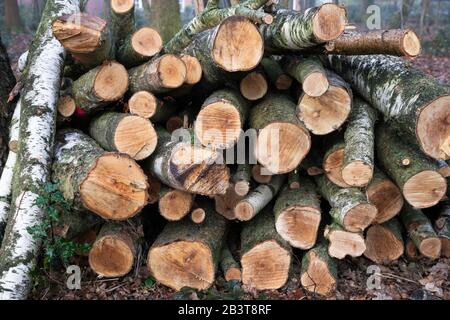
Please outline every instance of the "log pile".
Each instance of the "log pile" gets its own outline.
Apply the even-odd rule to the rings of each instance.
[[[450,158],[450,89],[411,67],[408,60],[420,54],[420,42],[413,30],[394,30],[363,32],[345,31],[348,22],[345,7],[329,3],[303,12],[277,10],[272,1],[254,0],[243,1],[229,8],[219,9],[218,1],[210,0],[204,11],[164,45],[157,31],[147,27],[135,29],[133,0],[111,0],[111,22],[74,10],[53,17],[51,27],[56,43],[67,51],[65,69],[52,81],[64,83],[53,92],[59,99],[48,103],[58,114],[55,143],[44,146],[54,149],[51,179],[73,206],[73,214],[93,215],[104,222],[89,254],[89,265],[101,277],[120,277],[132,271],[140,247],[149,247],[145,264],[158,282],[176,290],[186,287],[205,290],[213,285],[219,270],[227,281],[236,280],[256,290],[277,289],[285,285],[290,277],[297,277],[304,290],[326,296],[332,294],[339,282],[338,263],[346,257],[365,257],[378,264],[389,263],[403,256],[419,255],[432,259],[450,255],[450,205],[441,205],[447,198],[447,162]],[[33,115],[29,106],[33,103],[24,91],[21,113],[18,104],[15,119],[20,118],[20,129],[13,127],[10,144],[19,144],[18,151],[13,148],[1,178],[1,223],[8,223],[0,255],[0,283],[0,295],[16,281],[25,283],[15,297],[23,297],[29,287],[26,276],[16,279],[11,275],[18,266],[2,257],[15,251],[13,239],[23,225],[7,211],[20,211],[18,182],[28,183],[27,175],[13,176],[12,167],[27,169],[23,156],[32,156]],[[161,215],[166,223],[160,234],[145,235],[152,242],[143,246],[142,222],[149,215]],[[25,72],[32,72],[39,52],[30,51]],[[438,220],[432,221],[428,209],[441,210]],[[296,260],[292,247],[302,250],[302,257]],[[30,83],[22,90],[33,90]]]

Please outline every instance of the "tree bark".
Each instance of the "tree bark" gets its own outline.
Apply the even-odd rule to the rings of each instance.
[[[235,188],[234,188],[237,195],[242,197],[247,195],[250,190],[251,174],[250,165],[246,164],[239,164],[236,171],[232,177],[232,180],[234,184]]]
[[[250,127],[258,131],[258,136],[256,148],[256,157],[259,163],[264,166],[267,170],[273,174],[278,174],[287,173],[297,168],[308,153],[311,146],[311,138],[309,133],[296,116],[295,112],[296,106],[288,96],[280,94],[273,94],[267,96],[257,105],[251,109],[250,116]],[[290,146],[285,148],[284,146]]]
[[[14,178],[12,196],[12,207],[0,253],[0,299],[25,299],[31,287],[31,280],[29,272],[34,268],[40,245],[40,241],[33,239],[26,229],[40,223],[44,213],[35,204],[38,190],[42,190],[49,179],[49,169],[53,146],[53,139],[55,127],[56,107],[64,59],[64,50],[57,40],[52,37],[50,23],[59,16],[76,12],[79,4],[77,0],[62,1],[58,0],[48,0],[42,16],[41,21],[30,46],[29,61],[26,73],[23,77],[23,93],[21,97],[20,140],[17,156],[18,160],[15,167],[17,174]]]
[[[431,259],[435,259],[439,258],[441,250],[441,242],[427,216],[423,214],[421,210],[414,209],[408,205],[405,205],[402,210],[401,215],[401,219],[409,236],[421,254]]]
[[[408,142],[420,146],[423,152],[433,158],[446,160],[450,158],[450,152],[448,145],[450,138],[450,130],[448,124],[450,117],[450,89],[442,85],[434,79],[417,70],[411,68],[409,64],[400,58],[378,55],[380,56],[330,56],[329,61],[334,70],[352,84],[354,89],[375,108],[383,114],[384,120],[392,125]],[[381,97],[376,94],[380,92],[384,93]],[[376,73],[372,72],[373,68],[377,69]]]
[[[285,181],[285,175],[275,175],[272,179],[268,184],[263,184],[259,185],[256,189],[252,191],[239,202],[236,206],[234,210],[236,218],[241,221],[248,221],[254,218],[258,213],[262,211],[277,194],[281,188]]]
[[[151,122],[147,119],[127,114],[114,112],[106,112],[95,118],[91,122],[89,128],[90,136],[103,148],[108,151],[116,151],[125,154],[138,161],[148,158],[154,151],[157,145],[157,134]]]
[[[148,197],[148,185],[147,178],[140,167],[129,157],[122,154],[105,152],[91,138],[76,130],[64,130],[58,133],[53,166],[53,182],[57,183],[66,200],[73,204],[74,210],[80,211],[89,210],[106,219],[117,220],[125,220],[138,214],[147,203]]]
[[[446,258],[450,258],[450,206],[448,202],[446,202],[442,209],[440,214],[434,225],[437,234],[440,239],[441,243],[441,256]]]
[[[241,131],[245,124],[250,107],[249,103],[244,99],[238,91],[230,89],[224,89],[215,92],[208,97],[203,104],[195,122],[194,129],[196,136],[202,145],[214,149],[227,149],[233,147],[237,142],[241,135]]]
[[[370,225],[376,216],[377,212],[376,207],[368,202],[366,197],[359,189],[353,188],[340,188],[333,183],[324,175],[314,176],[320,194],[328,201],[332,208],[330,214],[334,220],[348,231],[353,232],[362,232]]]
[[[179,0],[152,0],[150,14],[150,26],[152,27],[160,33],[164,43],[166,43],[173,38],[173,37],[181,28],[181,22]]]
[[[205,221],[200,225],[194,223],[187,217],[180,221],[168,223],[150,249],[147,258],[147,265],[150,272],[157,281],[177,291],[184,287],[189,287],[201,290],[207,289],[214,283],[216,270],[220,262],[221,249],[224,243],[227,226],[227,222],[224,218],[212,211],[206,213]]]
[[[388,175],[392,178],[402,191],[406,201],[416,208],[427,208],[436,205],[442,198],[445,194],[447,189],[447,182],[438,171],[439,169],[435,162],[423,154],[417,147],[405,144],[395,133],[392,128],[385,125],[379,125],[376,130],[376,144],[377,156],[379,163]]]
[[[398,259],[404,254],[404,244],[402,234],[402,229],[401,225],[397,219],[394,218],[384,223],[372,226],[368,230],[366,236],[366,243],[367,249],[364,253],[365,256],[372,261],[378,264],[388,263]]]
[[[6,28],[10,31],[16,32],[20,32],[23,28],[23,24],[20,15],[19,8],[17,0],[5,0],[5,24]]]
[[[263,25],[259,28],[264,38],[266,50],[272,53],[297,52],[335,39],[341,35],[347,23],[347,17],[345,9],[334,4],[325,4],[300,13],[295,11],[283,10],[278,10],[271,25]]]
[[[263,58],[261,62],[261,66],[262,66],[270,81],[278,90],[287,90],[291,87],[293,80],[290,76],[285,73],[277,61],[272,58]]]
[[[221,260],[220,264],[224,277],[226,281],[236,281],[241,282],[242,280],[242,272],[241,268],[239,264],[234,258],[227,244],[224,244],[221,254]]]
[[[108,16],[110,16],[111,22],[111,34],[113,46],[116,53],[124,44],[127,38],[133,34],[135,30],[135,17],[134,13],[135,9],[134,4],[135,0],[111,0],[107,7],[108,11]],[[145,2],[146,0],[142,1]]]
[[[288,242],[292,246],[304,250],[312,248],[315,245],[318,231],[321,220],[321,211],[319,198],[316,192],[316,188],[314,184],[309,178],[302,176],[299,189],[292,189],[286,188],[281,192],[276,201],[274,206],[275,224],[276,229],[280,236]]]
[[[265,290],[278,289],[285,285],[288,279],[292,261],[292,250],[288,243],[275,231],[274,216],[269,208],[252,220],[243,225],[241,233],[241,248],[240,248],[243,284],[261,290]]]
[[[229,175],[228,168],[224,165],[222,156],[219,152],[207,149],[196,145],[192,145],[190,140],[187,142],[171,141],[171,136],[168,132],[161,128],[157,128],[158,138],[158,147],[144,165],[145,168],[166,185],[176,189],[196,194],[207,195],[212,195],[225,194],[229,183]]]

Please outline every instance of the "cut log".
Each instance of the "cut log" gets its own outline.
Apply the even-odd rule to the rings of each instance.
[[[1,244],[8,219],[10,211],[11,205],[12,186],[14,171],[17,159],[17,144],[19,140],[19,131],[21,107],[20,99],[16,105],[11,121],[11,125],[9,133],[9,149],[7,160],[1,173],[0,182],[0,244]],[[10,147],[14,145],[14,149]]]
[[[160,191],[162,186],[160,181],[157,179],[151,174],[147,174],[149,187],[148,190],[148,203],[150,204],[154,204],[158,202],[160,197]]]
[[[73,82],[72,91],[76,106],[78,107],[87,113],[91,113],[106,106],[111,103],[120,100],[128,89],[128,75],[126,69],[120,64],[116,62],[107,62],[91,70],[82,76],[77,80]]]
[[[223,164],[223,157],[221,153],[196,145],[191,144],[191,136],[188,142],[171,141],[171,136],[168,132],[161,128],[157,128],[158,138],[158,147],[149,159],[145,162],[144,167],[164,184],[173,188],[191,193],[205,195],[212,195],[225,194],[229,184],[229,171],[225,164]]]
[[[253,180],[260,184],[265,184],[270,183],[271,179],[272,181],[273,174],[271,173],[266,169],[262,166],[258,164],[252,166],[252,170],[251,171]]]
[[[60,96],[57,107],[58,113],[58,114],[64,118],[69,118],[75,113],[76,109],[76,105],[75,101],[71,96],[67,95],[63,96]]]
[[[66,200],[72,203],[74,209],[80,211],[89,210],[106,219],[117,220],[125,220],[134,216],[147,204],[148,196],[147,191],[148,185],[147,178],[139,166],[128,156],[116,153],[107,153],[96,144],[93,140],[78,130],[61,130],[57,136],[52,181],[57,183]]]
[[[376,146],[378,159],[380,164],[387,174],[392,178],[402,191],[406,201],[416,208],[427,208],[436,205],[442,198],[445,194],[447,189],[447,183],[445,179],[438,171],[438,167],[435,162],[424,155],[417,147],[407,144],[399,138],[391,128],[384,125],[379,125],[376,130]],[[404,159],[410,159],[410,164],[406,166],[402,163]]]
[[[324,141],[324,147],[325,153],[323,159],[322,167],[328,179],[338,186],[342,188],[347,188],[352,187],[344,181],[342,177],[342,167],[345,155],[345,144],[342,133],[337,133],[332,135],[327,136]]]
[[[234,210],[236,206],[245,196],[240,196],[236,193],[236,189],[234,183],[230,183],[229,187],[224,195],[219,195],[214,197],[215,201],[215,208],[216,212],[220,214],[229,220],[235,220],[236,218],[235,212]]]
[[[333,217],[334,221],[338,223],[348,231],[353,232],[362,232],[370,225],[377,215],[377,208],[368,202],[366,197],[359,189],[353,188],[340,188],[333,183],[324,175],[314,177],[320,193],[329,203],[332,207],[330,214]]]
[[[242,129],[246,121],[249,108],[248,102],[242,97],[238,91],[228,89],[224,89],[215,92],[207,98],[203,104],[195,122],[194,128],[195,134],[202,145],[207,146],[213,149],[227,149],[234,146],[241,135]]]
[[[441,175],[446,178],[450,177],[450,166],[445,161],[441,160],[436,160],[436,163],[439,168],[439,170],[438,170]]]
[[[414,261],[418,260],[423,257],[417,248],[414,243],[408,235],[405,242],[405,256],[410,260]]]
[[[317,58],[310,57],[309,58],[289,56],[284,59],[283,63],[284,69],[288,74],[294,78],[300,83],[302,84],[302,89],[305,94],[311,97],[320,97],[328,90],[330,85],[327,76],[326,71],[323,66],[321,61]]]
[[[450,258],[450,206],[447,202],[441,211],[440,215],[434,224],[436,232],[441,242],[441,256],[446,258]]]
[[[337,75],[327,70],[327,77],[330,86],[326,93],[319,97],[312,97],[305,94],[301,93],[298,101],[297,114],[298,117],[313,134],[318,135],[326,135],[340,128],[347,119],[350,113],[352,106],[352,92],[349,85]]]
[[[85,13],[76,13],[71,15],[64,15],[53,21],[52,26],[54,36],[58,39],[67,51],[71,53],[74,59],[88,68],[93,68],[112,58],[113,52],[113,45],[111,39],[111,34],[106,21],[98,17]]]
[[[278,289],[284,286],[287,282],[292,261],[292,250],[288,243],[275,231],[274,217],[269,207],[264,212],[260,214],[251,221],[244,224],[241,233],[241,248],[240,248],[242,272],[242,280],[244,285],[259,290],[263,290]]]
[[[0,300],[6,300],[25,299],[32,286],[31,271],[35,268],[41,242],[30,236],[28,229],[42,223],[44,212],[36,204],[40,192],[48,181],[50,175],[49,168],[51,164],[56,117],[56,108],[65,54],[64,47],[52,36],[51,23],[59,16],[75,14],[78,10],[79,4],[78,0],[47,0],[46,5],[41,17],[41,21],[36,31],[31,45],[26,70],[22,75],[22,84],[20,126],[20,140],[14,172],[12,195],[11,201],[12,205],[0,252]]]
[[[170,221],[176,221],[180,220],[186,216],[191,210],[194,202],[194,195],[186,192],[162,186],[160,190],[159,205],[159,213],[166,219]]]
[[[350,115],[344,137],[345,142],[344,157],[342,165],[342,178],[346,184],[356,187],[364,187],[372,180],[374,168],[374,127],[377,120],[377,113],[363,100],[356,98],[353,102],[353,106]]]
[[[260,63],[264,53],[264,43],[260,33],[252,21],[242,16],[232,16],[222,21],[217,27],[201,33],[197,35],[188,47],[183,52],[187,54],[196,57],[201,64],[205,80],[210,84],[223,84],[231,75],[227,73],[233,73],[252,70]]]
[[[185,64],[178,56],[167,54],[160,57],[155,58],[144,64],[129,70],[130,91],[133,93],[140,91],[148,91],[155,94],[164,93],[180,87],[185,81],[187,73],[187,69]]]
[[[126,222],[119,223],[117,222],[109,222],[102,227],[89,253],[89,264],[92,270],[98,275],[102,277],[112,278],[124,276],[130,272],[133,266],[137,253],[137,246],[138,236],[131,226]]]
[[[236,171],[232,177],[232,180],[234,184],[234,188],[235,192],[237,195],[242,197],[247,195],[250,189],[250,182],[251,178],[250,165],[246,164],[239,164]]]
[[[93,230],[102,226],[104,220],[98,216],[88,211],[76,211],[72,210],[74,211],[62,212],[59,216],[59,220],[53,223],[51,231],[53,235],[61,237],[73,241],[77,238],[88,232],[89,230]]]
[[[394,217],[399,214],[404,204],[404,202],[401,190],[381,171],[377,168],[375,168],[374,175],[372,180],[366,189],[366,194],[369,201],[377,207],[378,212],[373,222],[375,224],[380,224],[390,220]]]
[[[148,61],[154,56],[161,51],[163,43],[161,37],[157,31],[148,27],[143,27],[126,38],[116,54],[118,61],[128,68],[132,68]]]
[[[420,210],[414,209],[410,205],[405,205],[402,210],[400,216],[404,226],[407,231],[409,236],[419,251],[422,255],[431,259],[435,259],[439,258],[441,250],[441,242],[427,216]]]
[[[135,31],[134,0],[110,0],[110,10],[112,30],[112,38],[116,49],[120,48],[128,37]]]
[[[165,123],[178,111],[178,107],[171,98],[167,97],[168,98],[159,99],[155,97],[152,93],[145,91],[139,91],[132,95],[128,103],[129,113],[148,119],[149,119],[154,123]]]
[[[353,85],[354,89],[374,107],[383,114],[386,121],[411,143],[420,147],[424,153],[434,158],[446,160],[450,158],[447,144],[450,136],[450,126],[448,125],[450,117],[450,89],[432,78],[417,70],[411,68],[409,64],[400,58],[381,55],[376,56],[355,56],[349,57],[339,56],[330,56],[329,60],[334,70]],[[377,94],[383,92],[382,98]],[[373,72],[376,67],[377,73]]]
[[[362,255],[366,249],[366,246],[363,233],[356,233],[350,232],[344,229],[337,223],[334,223],[325,227],[324,236],[328,241],[328,254],[332,257],[339,259],[343,259],[347,256],[358,257]]]
[[[301,185],[300,186],[300,181],[299,170],[296,169],[296,170],[291,171],[288,175],[288,187],[291,189],[299,189]]]
[[[108,151],[115,151],[126,154],[136,160],[144,160],[152,154],[156,148],[157,142],[157,134],[151,122],[147,119],[132,115],[114,112],[106,112],[92,120],[89,127],[90,136],[103,148]]]
[[[402,228],[399,222],[396,218],[394,218],[384,223],[372,226],[368,230],[366,236],[366,244],[367,248],[363,255],[377,264],[389,263],[398,259],[404,254],[404,245],[402,235]]]
[[[255,154],[258,162],[273,174],[278,174],[287,173],[297,168],[308,153],[311,146],[311,138],[308,131],[298,119],[295,114],[295,105],[287,95],[274,94],[265,97],[260,103],[251,109],[250,116],[250,126],[258,132]]]
[[[320,202],[316,192],[314,183],[307,177],[302,177],[302,182],[299,189],[292,189],[286,188],[281,192],[276,201],[274,206],[275,224],[277,231],[291,246],[305,250],[311,248],[315,245],[318,231],[321,220],[321,215]]]
[[[268,184],[264,184],[260,185],[254,190],[253,190],[240,201],[236,206],[234,210],[235,215],[238,220],[243,221],[248,221],[252,219],[262,210],[266,207],[269,203],[277,194],[281,188],[285,181],[285,175],[275,175],[272,179]]]
[[[227,244],[225,244],[222,249],[221,256],[221,260],[220,264],[224,277],[226,281],[236,281],[241,282],[242,280],[242,273],[241,268],[239,264],[234,258]]]
[[[266,78],[264,74],[261,70],[257,70],[251,72],[244,77],[240,82],[240,91],[243,97],[251,101],[255,101],[260,99],[264,97],[267,93],[269,88]]]
[[[301,270],[300,281],[304,289],[311,293],[326,296],[331,295],[336,290],[338,278],[337,275],[337,264],[336,260],[329,256],[326,242],[322,241],[312,249],[307,252],[303,257],[301,265]]]
[[[287,90],[291,87],[293,80],[289,75],[285,73],[281,67],[278,62],[271,58],[263,58],[261,62],[261,66],[262,66],[268,78],[273,86],[279,90]]]
[[[200,290],[207,289],[214,283],[216,270],[220,260],[221,249],[224,241],[227,227],[227,223],[225,219],[214,212],[208,212],[204,222],[200,225],[195,224],[188,218],[175,222],[168,223],[162,232],[149,250],[147,261],[147,265],[150,272],[157,281],[175,290],[179,290],[184,287],[189,287]]]
[[[409,29],[394,29],[390,30],[373,30],[365,32],[346,31],[336,39],[328,42],[322,47],[316,48],[312,48],[313,52],[329,54],[354,55],[368,55],[381,54],[398,56],[415,57],[419,55],[421,51],[421,44],[419,38],[413,30]]]
[[[198,59],[197,58],[186,54],[181,54],[183,55],[180,55],[181,60],[185,63],[187,70],[187,72],[184,84],[187,85],[191,86],[196,84],[199,83],[203,75],[203,72],[202,67]]]
[[[311,8],[303,12],[299,12],[286,10],[278,10],[271,25],[261,25],[260,30],[265,41],[265,46],[267,51],[275,53],[286,52],[294,52],[316,46],[318,44],[328,42],[337,38],[342,34],[347,23],[347,17],[346,10],[339,5],[327,3],[319,7]]]
[[[192,221],[193,222],[197,224],[202,224],[204,221],[206,217],[206,213],[204,209],[200,208],[195,208],[191,213],[190,217]]]

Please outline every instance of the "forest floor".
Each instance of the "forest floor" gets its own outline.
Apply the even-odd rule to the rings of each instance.
[[[252,299],[287,299],[291,300],[318,299],[319,297],[308,293],[302,289],[299,283],[299,258],[301,254],[295,255],[293,275],[285,287],[279,290],[257,292],[251,288],[242,288],[238,285],[226,284],[223,279],[218,279],[212,289],[205,292],[185,292],[177,294],[163,285],[156,283],[150,276],[145,265],[138,268],[136,272],[123,278],[113,279],[100,279],[89,269],[86,257],[77,258],[76,264],[82,267],[81,290],[69,290],[66,285],[67,275],[64,268],[39,272],[34,276],[35,285],[30,298],[43,300],[50,299],[65,299],[69,300],[88,299],[175,299],[179,298],[190,299],[237,299],[241,300]],[[374,270],[369,268],[373,263],[363,257],[356,259],[343,259],[339,265],[339,280],[336,293],[326,299],[347,299],[356,300],[379,299],[450,299],[450,278],[449,269],[450,259],[409,261],[403,258],[387,266],[380,266],[375,271],[379,275],[374,277]],[[439,57],[428,55],[424,55],[412,61],[415,66],[437,78],[442,82],[450,85],[450,57]],[[14,71],[19,57],[27,48],[32,37],[28,35],[12,35],[8,50]]]

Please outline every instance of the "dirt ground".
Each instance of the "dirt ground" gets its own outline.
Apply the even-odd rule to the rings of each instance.
[[[225,284],[223,279],[219,278],[216,285],[207,292],[186,292],[177,294],[173,291],[153,281],[149,275],[145,266],[141,266],[132,274],[120,279],[100,279],[87,267],[87,258],[78,258],[75,264],[82,266],[81,290],[69,290],[66,285],[67,275],[64,269],[49,271],[35,274],[35,286],[30,297],[35,300],[62,299],[72,300],[87,299],[137,299],[141,300],[156,299],[175,299],[179,298],[198,299],[287,299],[295,300],[308,299],[347,299],[356,300],[379,299],[450,299],[449,259],[409,261],[403,258],[387,266],[380,266],[376,271],[376,277],[371,273],[367,273],[368,269],[373,263],[362,257],[355,259],[346,259],[341,261],[339,265],[339,279],[337,291],[332,297],[321,297],[308,293],[302,289],[299,283],[299,258],[297,255],[292,275],[287,285],[279,290],[260,292],[247,288],[242,288],[238,285],[232,286]],[[437,78],[442,82],[450,85],[450,58],[424,55],[412,61],[414,65]],[[19,57],[26,50],[31,37],[26,35],[13,35],[8,49],[14,70]]]

